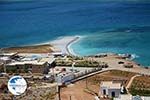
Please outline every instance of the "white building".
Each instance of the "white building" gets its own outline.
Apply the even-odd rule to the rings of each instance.
[[[56,78],[57,83],[60,84],[66,84],[70,82],[74,77],[74,74],[71,72],[65,72],[58,74]]]
[[[138,96],[133,96],[130,94],[125,94],[127,95],[122,95],[118,98],[114,98],[114,100],[150,100],[150,96],[140,96],[136,95]]]
[[[132,100],[150,100],[150,96],[140,96],[136,95],[138,96],[132,96]]]
[[[111,98],[114,97],[119,97],[120,96],[121,88],[121,83],[115,83],[111,81],[103,81],[102,83],[101,81],[100,88],[100,96],[105,97],[103,96],[107,96]]]

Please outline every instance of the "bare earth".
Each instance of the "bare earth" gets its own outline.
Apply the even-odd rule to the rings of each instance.
[[[114,54],[110,55],[106,56],[108,57],[96,58],[88,58],[88,59],[104,62],[106,62],[109,66],[108,71],[109,69],[112,70],[110,69],[119,70],[133,72],[146,75],[150,75],[150,67],[149,69],[145,69],[143,66],[139,65],[135,62],[130,60],[126,60],[121,58],[118,58],[120,57]],[[119,64],[117,63],[121,61],[124,62],[126,64],[130,63],[131,64],[133,65],[133,68],[126,68],[122,65],[124,64]]]
[[[76,83],[68,86],[69,87],[63,88],[61,90],[61,100],[94,100],[94,96],[91,94],[87,93],[84,91],[86,87],[84,86],[86,86],[86,82],[84,81],[80,81]],[[95,91],[99,92],[98,91],[98,87],[97,86],[93,87],[95,86],[92,87],[90,84],[90,88],[95,88]]]
[[[17,47],[3,48],[2,50],[6,52],[12,52],[25,53],[49,53],[53,51],[52,48],[52,46],[48,44],[42,44],[44,45],[39,45],[29,46]]]

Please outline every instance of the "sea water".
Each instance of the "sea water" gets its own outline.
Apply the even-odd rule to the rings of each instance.
[[[71,46],[73,50],[76,54],[83,55],[87,55],[107,52],[122,53],[128,53],[137,55],[138,58],[135,60],[142,64],[148,66],[150,65],[150,51],[149,53],[150,47],[150,4],[149,0],[19,0],[1,0],[0,3],[0,47],[9,47],[25,45],[35,44],[44,42],[56,39],[58,37],[62,36],[75,35],[79,35],[84,36],[80,41],[76,43]]]

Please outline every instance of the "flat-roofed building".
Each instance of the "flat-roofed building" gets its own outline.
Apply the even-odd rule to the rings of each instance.
[[[33,73],[39,73],[48,74],[49,70],[49,68],[54,67],[55,67],[55,58],[51,56],[52,57],[44,57],[35,59],[29,58],[24,58],[18,61],[11,61],[10,63],[6,64],[6,66],[7,72],[11,72],[9,71],[16,72],[14,71],[21,72],[27,72],[29,71]]]
[[[57,81],[57,83],[62,85],[65,84],[72,82],[71,81],[74,77],[74,73],[70,72],[63,72],[59,74],[58,74],[55,80]]]
[[[114,97],[119,97],[120,96],[121,88],[121,83],[117,83],[110,81],[102,81],[100,85],[100,94],[103,98],[103,96],[107,96],[111,98]]]
[[[17,55],[19,53],[15,52],[13,53],[0,53],[0,56],[5,56],[12,57]]]
[[[60,57],[58,56],[63,57],[67,54],[60,51],[56,51],[58,52],[54,52],[50,54],[56,57]]]

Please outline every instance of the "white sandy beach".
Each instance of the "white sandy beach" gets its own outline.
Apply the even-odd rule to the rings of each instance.
[[[66,36],[64,37],[60,37],[57,39],[53,41],[49,42],[54,48],[53,49],[54,52],[62,52],[64,54],[76,55],[73,51],[70,46],[75,43],[79,41],[81,38],[81,36]]]

